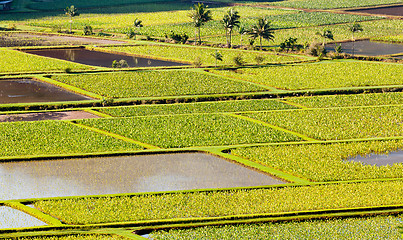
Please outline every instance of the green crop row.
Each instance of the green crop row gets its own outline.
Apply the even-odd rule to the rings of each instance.
[[[82,153],[133,150],[144,149],[137,145],[119,140],[103,135],[60,121],[41,121],[39,122],[26,122],[0,123],[0,157],[15,156],[26,156],[58,154]]]
[[[303,64],[283,66],[275,66],[255,68],[245,68],[234,70],[210,70],[214,73],[225,76],[240,79],[281,89],[295,90],[306,89],[338,88],[343,87],[371,86],[394,85],[403,85],[403,65],[399,64],[389,64],[369,62],[341,62],[329,61],[320,63],[308,64]]]
[[[360,156],[366,156],[369,154],[385,154],[403,148],[403,140],[395,140],[393,141],[352,142],[348,143],[322,144],[306,144],[296,145],[255,147],[233,149],[231,153],[248,159],[292,174],[293,175],[319,182],[324,181],[340,181],[364,179],[391,178],[403,178],[403,163],[384,166],[365,165],[359,162],[347,161],[350,159]]]
[[[187,47],[167,45],[137,45],[139,46],[122,47],[110,47],[106,49],[133,54],[137,54],[179,60],[190,62],[200,61],[202,65],[214,65],[216,61],[213,55],[217,50],[222,56],[222,61],[218,61],[217,64],[220,65],[224,64],[227,65],[234,65],[234,58],[239,55],[241,56],[245,63],[249,63],[256,64],[256,57],[263,57],[263,63],[276,62],[298,61],[299,59],[295,57],[283,55],[277,55],[270,53],[263,53],[254,51],[232,50],[226,49],[200,48],[185,46]]]
[[[396,43],[403,43],[403,34],[399,35],[389,36],[375,37],[370,40],[378,41],[382,41]]]
[[[398,227],[403,223],[401,214],[397,216],[382,216],[358,218],[318,220],[312,220],[300,222],[274,223],[235,225],[212,226],[188,229],[175,229],[150,232],[150,238],[156,240],[174,239],[179,240],[208,239],[224,239],[241,240],[245,239],[268,240],[299,239],[309,240],[326,239],[348,240],[353,239],[377,239],[402,240]]]
[[[379,17],[372,17],[347,14],[338,14],[326,12],[297,12],[299,13],[292,12],[291,14],[271,15],[272,14],[266,16],[271,22],[271,27],[275,29],[292,28],[335,24],[364,21],[379,19]],[[193,23],[187,23],[171,24],[146,26],[138,30],[139,35],[144,35],[162,37],[167,34],[169,35],[170,31],[178,33],[185,33],[192,38],[194,37],[194,30]],[[225,33],[220,16],[217,20],[211,21],[205,24],[201,32],[202,36],[224,35]],[[241,14],[240,24],[248,29],[257,22],[256,17],[244,18],[243,19]],[[114,31],[122,31],[125,29],[117,29]]]
[[[365,94],[343,95],[319,96],[309,97],[305,97],[287,98],[286,101],[292,103],[296,103],[306,107],[317,108],[343,107],[356,106],[365,106],[386,105],[403,104],[403,92],[390,92],[388,93],[377,93]]]
[[[313,138],[325,140],[335,139],[338,140],[342,139],[365,138],[384,137],[403,136],[403,115],[401,114],[403,110],[403,106],[383,106],[379,107],[350,108],[332,109],[321,109],[299,110],[287,110],[279,112],[265,112],[249,114],[245,114],[246,116],[264,121],[274,125],[279,126],[297,132],[301,133]]]
[[[133,25],[133,23],[136,18],[142,20],[145,29],[151,27],[149,26],[160,25],[172,26],[175,24],[190,23],[192,19],[188,16],[189,10],[183,11],[167,11],[149,12],[143,13],[139,12],[135,13],[129,13],[115,14],[83,14],[77,17],[75,17],[72,25],[74,29],[81,29],[86,25],[90,25],[95,29],[102,29],[106,31],[118,32]],[[255,7],[235,7],[243,19],[244,18],[257,17],[261,16],[278,15],[298,12],[295,11],[259,8]],[[48,17],[30,20],[29,25],[34,26],[52,27],[57,26],[68,28],[69,24],[68,19],[64,16],[60,15],[58,16]],[[214,20],[220,20],[228,8],[212,8],[212,15]],[[151,36],[159,35],[164,36],[164,35],[153,33]],[[169,29],[166,33],[170,33]]]
[[[322,32],[325,30],[329,30],[333,33],[335,41],[352,40],[352,34],[350,30],[352,23],[347,23],[345,24],[340,24],[323,26],[276,30],[274,33],[275,37],[273,41],[268,42],[264,39],[263,44],[265,45],[274,46],[278,45],[290,37],[297,38],[297,43],[302,45],[316,41],[322,42],[323,40],[315,33]],[[363,31],[354,34],[354,38],[368,38],[401,34],[401,20],[395,19],[396,20],[388,19],[383,20],[378,20],[363,22],[359,23],[363,27]],[[215,43],[223,43],[225,40],[225,35],[218,36],[204,37],[203,40]],[[240,44],[240,35],[237,34],[233,36],[233,44]],[[247,36],[243,36],[242,43],[244,46],[249,44]]]
[[[51,236],[46,236],[30,237],[2,238],[3,239],[27,240],[120,240],[127,239],[127,238],[115,235],[97,234],[74,234],[76,235],[71,235]]]
[[[184,70],[175,70],[171,71],[148,71],[126,72],[112,73],[92,74],[70,75],[54,75],[52,78],[56,80],[106,97],[115,98],[151,97],[162,96],[178,96],[187,95],[210,94],[248,92],[254,92],[267,90],[262,87],[245,82],[235,81],[208,74]]]
[[[267,4],[286,7],[297,8],[320,9],[348,8],[359,7],[373,6],[385,4],[401,3],[401,0],[365,0],[351,1],[329,0],[324,1],[322,0],[288,0],[290,1],[270,2]]]
[[[113,118],[92,120],[92,119],[81,120],[80,122],[86,125],[122,135],[142,142],[166,148],[197,146],[228,145],[246,143],[269,142],[274,142],[295,141],[300,139],[298,137],[251,122],[245,120],[217,114],[199,114],[195,115],[181,115],[142,117],[124,118]]]
[[[73,5],[79,8],[100,7],[110,7],[116,5],[140,4],[147,4],[155,2],[159,2],[159,0],[119,0],[111,2],[110,1],[102,0],[101,1],[97,0],[89,0],[85,1],[77,0],[70,0],[67,4]],[[66,8],[66,2],[60,1],[45,2],[37,1],[33,1],[27,5],[27,8],[32,9],[44,11],[43,10],[49,11],[50,10],[62,9],[61,10]],[[169,0],[165,2],[173,1],[172,2],[176,1],[174,0]]]
[[[166,219],[200,217],[209,217],[248,214],[260,214],[311,210],[338,209],[360,207],[370,207],[399,204],[403,204],[403,181],[389,181],[387,182],[375,182],[321,185],[262,189],[183,193],[155,195],[150,194],[122,197],[108,197],[94,198],[88,197],[80,199],[48,200],[38,201],[33,205],[43,211],[69,224],[86,224]]]
[[[98,109],[100,112],[117,117],[147,116],[150,115],[166,115],[181,114],[204,113],[231,112],[248,111],[252,111],[275,110],[297,108],[275,100],[264,99],[262,100],[252,100],[230,101],[204,102],[161,105],[152,105],[144,106],[144,105],[124,107],[102,108]]]
[[[64,70],[68,68],[73,69],[89,69],[90,67],[83,65],[60,60],[47,58],[39,56],[24,53],[14,50],[4,49],[0,49],[1,58],[0,67],[0,73],[19,72],[24,72],[39,71],[43,72],[55,70]]]

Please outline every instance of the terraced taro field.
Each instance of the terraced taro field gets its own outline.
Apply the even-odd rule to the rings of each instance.
[[[0,10],[0,79],[0,239],[38,240],[215,239],[403,239],[403,62],[399,53],[373,57],[322,51],[326,44],[363,40],[401,44],[401,17],[359,13],[361,8],[400,5],[399,0],[360,0],[356,1],[288,0],[277,2],[244,2],[226,0],[213,2],[207,6],[175,1],[162,3],[154,0],[84,1],[22,1],[14,1],[11,9]],[[101,56],[124,56],[124,59],[108,59],[104,65],[78,64],[80,49],[94,52]],[[211,19],[198,28],[192,18],[196,8],[202,8]],[[40,56],[28,53],[38,49],[51,52],[61,48],[65,57]],[[240,15],[239,22],[223,26],[232,9]],[[71,13],[73,3],[80,14]],[[265,34],[258,33],[265,28],[271,30]],[[161,60],[155,67],[150,61]],[[88,62],[107,59],[92,59],[88,56]]]

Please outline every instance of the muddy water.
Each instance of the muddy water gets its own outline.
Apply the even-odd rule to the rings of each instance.
[[[348,161],[361,162],[364,164],[370,165],[381,166],[392,165],[396,163],[403,163],[403,150],[395,152],[392,152],[386,155],[387,154],[371,154],[365,157],[361,156],[351,159]]]
[[[35,50],[24,50],[24,52],[38,55],[43,56],[66,60],[83,64],[95,66],[107,67],[111,67],[114,60],[119,61],[124,60],[128,63],[129,67],[148,67],[171,66],[181,66],[186,64],[175,62],[158,60],[154,59],[123,55],[102,52],[96,51],[91,51],[86,49],[80,48],[74,49],[57,49]]]
[[[73,101],[88,100],[92,98],[70,92],[58,87],[43,82],[26,79],[0,79],[0,104],[13,103],[47,102],[68,101]]]
[[[0,182],[9,187],[0,189],[0,200],[46,197],[124,193],[181,190],[203,188],[218,188],[252,186],[279,184],[284,183],[267,175],[244,167],[214,156],[200,153],[187,153],[183,154],[170,154],[112,157],[81,159],[74,159],[24,162],[0,163]]]
[[[403,5],[401,6],[382,7],[374,8],[361,9],[353,10],[348,10],[351,12],[359,12],[373,14],[389,15],[396,16],[403,16]]]
[[[352,54],[353,52],[353,43],[354,45],[354,54],[357,55],[372,56],[389,55],[394,54],[403,53],[403,44],[394,44],[388,43],[374,42],[367,40],[363,40],[365,41],[361,41],[349,42],[341,43],[342,49],[344,53]],[[335,44],[329,44],[325,47],[327,51],[334,51]]]
[[[8,207],[2,206],[0,206],[0,229],[29,227],[40,226],[48,225],[47,224],[27,214],[17,210]]]
[[[99,116],[83,111],[65,111],[63,112],[40,112],[36,113],[16,114],[4,115],[0,115],[0,122],[6,122],[27,121],[31,121],[52,120],[63,120],[82,119],[95,118],[99,118]]]

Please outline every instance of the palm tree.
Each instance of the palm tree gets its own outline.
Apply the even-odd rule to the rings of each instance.
[[[238,31],[238,32],[240,35],[240,45],[242,48],[242,41],[243,35],[247,34],[247,29],[243,26],[239,26]]]
[[[240,17],[239,12],[231,8],[227,12],[224,16],[222,20],[223,25],[226,31],[227,46],[230,47],[231,47],[231,43],[232,31],[234,27],[239,27],[240,21],[239,22]]]
[[[73,6],[75,5],[71,5],[71,6],[66,8],[65,10],[65,14],[70,17],[70,34],[72,31],[72,18],[76,16],[79,16],[78,9]]]
[[[204,24],[205,23],[211,20],[212,20],[211,11],[206,9],[209,6],[204,6],[204,4],[202,3],[197,3],[199,4],[195,4],[194,7],[190,13],[189,16],[193,21],[193,24],[196,29],[195,34],[195,43],[196,43],[197,35],[198,37],[199,44],[201,44],[200,29]]]
[[[274,31],[270,26],[270,22],[268,19],[264,18],[259,18],[257,24],[253,26],[252,27],[248,32],[248,35],[250,35],[252,39],[256,39],[258,36],[260,39],[260,50],[262,50],[262,38],[263,38],[269,41],[274,39],[274,34],[273,36]]]
[[[325,46],[326,40],[327,39],[334,40],[334,38],[332,32],[330,30],[326,30],[326,28],[323,32],[323,33],[318,32],[315,34],[323,38],[323,41],[322,46]]]
[[[363,30],[363,29],[360,24],[359,24],[354,21],[353,25],[348,29],[352,32],[352,37],[353,45],[352,54],[354,57],[354,44],[355,40],[354,35],[355,32],[362,32]]]
[[[217,61],[223,61],[223,57],[221,53],[216,50],[215,53],[214,53],[211,55],[215,58],[216,62],[215,60],[215,65],[217,68]]]

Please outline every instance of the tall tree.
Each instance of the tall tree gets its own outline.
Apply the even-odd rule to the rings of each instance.
[[[327,29],[323,30],[323,33],[319,32],[318,32],[315,34],[323,38],[323,41],[322,46],[325,46],[326,40],[327,39],[334,40],[334,38],[333,33],[329,30],[325,30]]]
[[[355,48],[354,50],[355,47],[354,44],[355,46],[354,41],[355,43],[354,33],[358,32],[362,32],[363,30],[363,29],[360,24],[359,24],[354,21],[353,25],[348,29],[352,32],[352,37],[353,45],[352,54],[354,57],[354,52]]]
[[[257,24],[253,25],[251,29],[249,30],[248,31],[248,35],[250,35],[252,39],[256,39],[258,36],[260,40],[260,50],[262,50],[262,39],[265,39],[269,41],[274,39],[274,34],[273,36],[274,31],[271,27],[270,25],[270,21],[268,19],[264,18],[259,18]]]
[[[239,27],[240,21],[239,22],[240,17],[239,12],[231,8],[227,11],[222,20],[222,22],[226,32],[227,46],[230,47],[231,47],[232,32],[234,27]]]
[[[70,17],[70,34],[72,31],[72,22],[73,22],[72,18],[79,15],[78,10],[78,9],[73,6],[75,5],[71,5],[71,6],[66,8],[65,10],[65,14]]]
[[[198,41],[201,45],[200,29],[203,24],[213,19],[212,18],[211,11],[206,9],[209,6],[206,6],[202,3],[197,3],[199,4],[195,4],[194,7],[188,16],[192,19],[194,27],[196,28],[195,33],[195,42],[196,44],[197,35],[198,37]]]
[[[239,25],[238,32],[240,35],[240,45],[242,48],[242,45],[243,35],[247,34],[247,29],[243,26],[241,25],[240,27]]]

